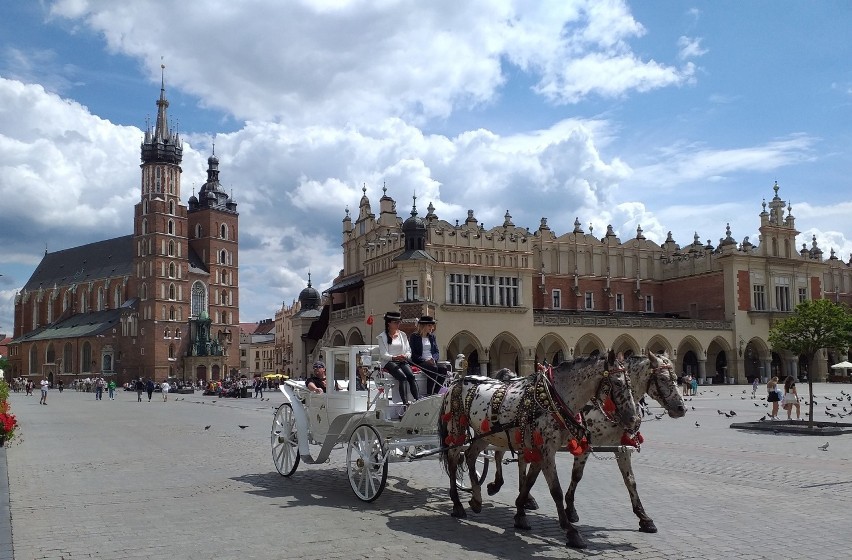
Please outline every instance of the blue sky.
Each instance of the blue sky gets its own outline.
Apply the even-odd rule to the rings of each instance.
[[[314,286],[324,290],[341,268],[340,226],[346,207],[355,210],[364,184],[376,208],[383,183],[404,212],[416,191],[419,209],[433,202],[441,219],[464,220],[470,208],[487,229],[501,224],[508,209],[515,224],[535,229],[543,216],[558,235],[571,231],[575,217],[602,236],[610,223],[624,241],[641,225],[646,236],[661,243],[669,230],[680,245],[692,243],[694,233],[717,244],[729,222],[735,239],[757,241],[761,201],[772,197],[776,179],[796,218],[799,248],[815,236],[821,248],[849,262],[852,245],[848,216],[852,213],[852,79],[851,4],[844,2],[748,1],[647,2],[517,1],[215,1],[197,2],[77,0],[0,1],[0,195],[4,202],[0,228],[0,332],[11,332],[14,294],[26,283],[46,248],[51,251],[131,233],[133,204],[139,199],[139,144],[146,119],[154,115],[163,61],[170,115],[185,138],[183,199],[204,182],[207,158],[215,141],[223,185],[233,190],[241,216],[241,321],[256,321],[293,302],[311,274]]]

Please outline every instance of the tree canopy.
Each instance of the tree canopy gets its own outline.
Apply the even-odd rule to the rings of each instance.
[[[786,350],[796,355],[805,355],[809,360],[822,348],[848,348],[852,342],[852,315],[848,307],[823,299],[800,302],[791,316],[779,321],[771,327],[769,334],[769,342],[775,350]]]

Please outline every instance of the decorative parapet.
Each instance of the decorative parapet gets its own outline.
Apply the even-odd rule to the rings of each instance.
[[[734,330],[732,321],[716,320],[703,320],[660,317],[649,317],[633,315],[591,314],[556,313],[551,311],[534,311],[533,318],[533,326],[597,327],[622,329],[629,328],[677,329],[686,330]]]
[[[442,311],[455,312],[493,313],[502,313],[523,314],[529,312],[530,308],[525,306],[519,307],[487,306],[443,304],[439,306]]]
[[[365,317],[364,305],[358,305],[330,312],[330,321],[335,322],[340,321],[344,321],[352,319],[361,319]]]

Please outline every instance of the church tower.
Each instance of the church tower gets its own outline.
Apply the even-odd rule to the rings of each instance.
[[[139,300],[138,313],[140,361],[152,369],[145,374],[160,379],[179,375],[179,357],[184,353],[186,345],[186,324],[189,314],[189,287],[187,279],[190,267],[188,252],[186,207],[181,204],[181,166],[183,145],[178,133],[170,130],[167,111],[169,103],[166,98],[163,76],[154,129],[148,126],[141,147],[141,197],[134,209],[134,279]]]

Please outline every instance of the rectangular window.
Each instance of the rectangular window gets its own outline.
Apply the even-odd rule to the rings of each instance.
[[[654,310],[653,300],[653,296],[651,295],[646,295],[645,298],[645,311],[648,312],[653,312]]]
[[[561,290],[557,289],[552,289],[552,309],[561,309]]]
[[[476,305],[481,305],[485,306],[494,304],[494,277],[483,275],[473,275],[473,303]]]
[[[804,287],[799,287],[798,290],[798,303],[802,303],[806,301],[807,301],[807,289]]]
[[[624,295],[621,293],[617,293],[615,297],[615,310],[618,311],[623,311],[625,310],[624,305]]]
[[[514,307],[520,305],[519,290],[519,279],[515,277],[497,277],[498,291],[498,305],[506,307]]]
[[[449,302],[453,304],[464,305],[470,303],[469,298],[470,291],[469,286],[469,275],[459,274],[448,274],[449,290]]]
[[[415,279],[406,279],[405,282],[405,301],[416,301],[418,298],[418,281]]]
[[[775,306],[778,311],[791,311],[790,278],[786,277],[774,277],[775,291]]]
[[[594,309],[594,296],[593,292],[585,292],[585,308],[586,310],[590,310]]]
[[[765,287],[764,285],[756,284],[753,287],[753,309],[757,311],[766,311]]]

